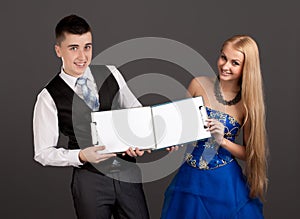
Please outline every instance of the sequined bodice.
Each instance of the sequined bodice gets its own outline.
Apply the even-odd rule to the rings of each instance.
[[[193,149],[191,153],[186,153],[186,162],[193,167],[198,168],[203,170],[212,169],[222,166],[232,161],[233,157],[230,152],[223,148],[218,145],[215,141],[213,137],[201,140],[193,143]],[[234,141],[239,132],[240,128],[240,124],[231,116],[227,114],[210,108],[205,108],[207,109],[208,117],[211,118],[216,119],[221,122],[224,126],[224,137],[230,141]]]

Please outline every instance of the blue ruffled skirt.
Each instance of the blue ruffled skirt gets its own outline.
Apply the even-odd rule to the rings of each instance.
[[[200,170],[190,166],[186,163],[184,163],[168,188],[165,193],[165,199],[161,218],[164,219],[219,219],[263,219],[262,204],[259,199],[252,199],[248,197],[249,191],[245,178],[240,167],[234,159],[233,161],[219,168],[208,170]]]

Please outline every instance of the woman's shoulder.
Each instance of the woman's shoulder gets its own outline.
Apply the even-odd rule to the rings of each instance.
[[[204,76],[199,76],[197,77],[196,77],[192,80],[203,81],[212,81],[214,77]]]
[[[200,77],[196,77],[192,79],[190,83],[190,87],[192,87],[198,89],[205,89],[210,88],[214,81],[214,78],[213,77],[203,76],[198,76]]]
[[[189,87],[188,89],[191,95],[192,96],[196,96],[203,95],[210,89],[212,82],[213,84],[213,79],[210,77],[204,76],[200,76],[192,79],[189,85]]]
[[[198,76],[200,77],[196,77],[191,80],[190,85],[196,86],[205,87],[206,84],[208,83],[212,83],[213,81],[213,77],[203,76]]]

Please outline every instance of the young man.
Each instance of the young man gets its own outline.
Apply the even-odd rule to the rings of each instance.
[[[144,155],[142,151],[129,149],[126,151],[127,155],[120,158],[113,154],[100,154],[96,151],[104,150],[105,146],[92,146],[90,123],[90,111],[110,110],[114,108],[125,108],[141,106],[140,102],[136,99],[127,86],[120,72],[113,66],[89,66],[92,58],[92,35],[90,26],[84,19],[75,15],[71,15],[60,20],[56,27],[56,41],[55,50],[57,55],[62,61],[61,72],[52,79],[38,95],[34,110],[33,125],[35,155],[34,159],[43,165],[60,166],[73,166],[72,191],[74,205],[78,218],[90,219],[109,218],[113,215],[116,218],[149,218],[147,207],[141,183],[133,183],[116,180],[133,172],[127,164],[136,160],[132,157]],[[68,145],[63,148],[57,146],[60,133],[68,137]]]

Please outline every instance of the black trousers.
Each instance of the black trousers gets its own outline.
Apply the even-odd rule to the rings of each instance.
[[[142,185],[141,183],[130,183],[117,180],[119,173],[112,173],[113,178],[81,168],[74,168],[71,187],[76,214],[79,219],[111,219],[112,214],[115,219],[149,219],[149,214]]]

